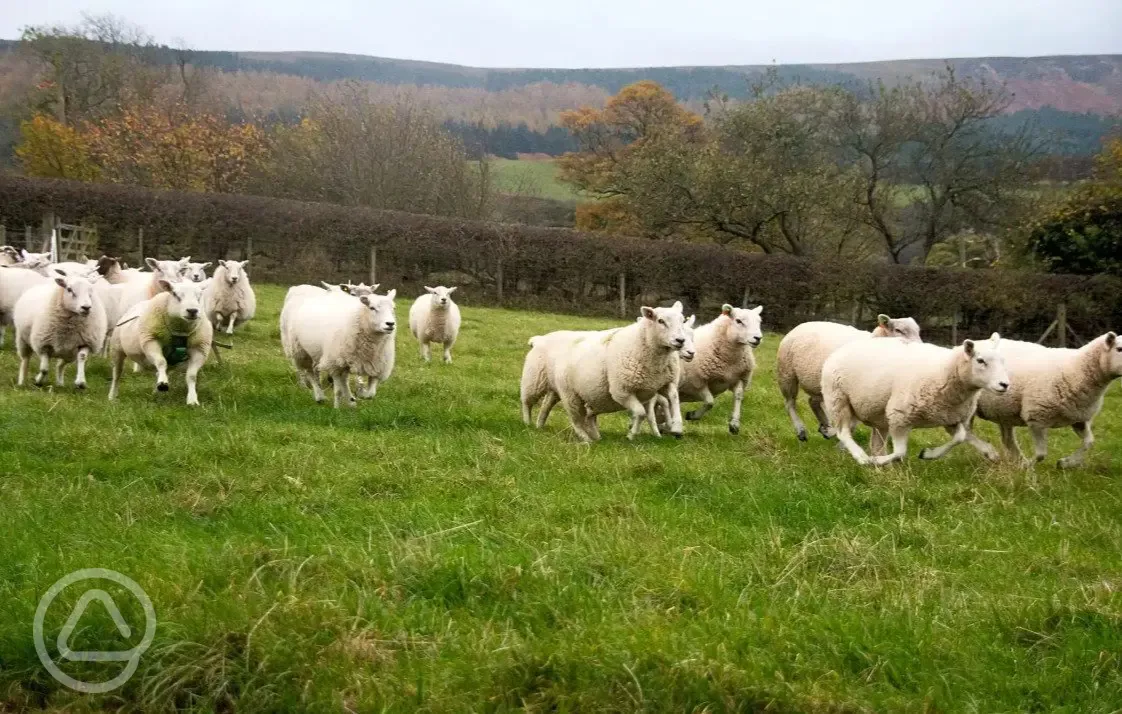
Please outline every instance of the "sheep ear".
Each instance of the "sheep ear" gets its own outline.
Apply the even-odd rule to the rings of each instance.
[[[164,278],[158,278],[157,283],[158,287],[163,291],[171,293],[175,292],[174,291],[173,286],[171,282]]]
[[[996,348],[999,346],[1001,339],[999,332],[995,332],[991,334],[990,340],[994,348]]]
[[[239,262],[240,266],[244,268],[249,262],[249,259],[247,259]]]
[[[203,263],[200,267],[204,269],[212,265],[212,263],[208,261],[208,262]]]
[[[656,314],[653,308],[646,306],[641,306],[641,316],[647,319],[654,320],[656,315]]]
[[[27,262],[32,258],[26,249],[21,249],[20,254],[21,257],[24,262]]]
[[[683,306],[680,301],[676,301],[672,307],[673,310],[680,313],[683,312]]]
[[[190,260],[191,256],[186,256],[181,258],[178,262],[181,264],[186,265],[190,263]]]
[[[158,269],[158,261],[153,258],[149,257],[144,259],[146,264],[154,271]]]
[[[448,293],[450,294],[456,291],[458,286],[453,286],[448,289]]]
[[[359,300],[363,305],[370,306],[370,301],[369,296],[365,295],[359,297]]]
[[[685,326],[691,328],[695,325],[696,315],[691,315],[685,322]]]
[[[330,290],[336,287],[326,282],[321,280],[320,282],[324,289]],[[339,286],[342,287],[344,286]]]
[[[964,341],[963,345],[964,351],[966,355],[972,357],[975,352],[975,343],[970,339]]]
[[[891,322],[891,318],[885,314],[878,314],[877,321],[880,326],[887,326]]]
[[[54,267],[54,272],[55,272],[62,276],[66,276],[67,274],[65,270],[56,267],[55,269]]]
[[[760,305],[755,308],[751,310],[751,312],[758,316],[762,313],[763,307],[763,305]]]
[[[372,292],[376,291],[380,284],[376,283],[374,285],[370,287],[370,288]]]
[[[396,297],[396,289],[392,289],[387,292],[386,297],[387,297],[392,300]]]
[[[59,286],[64,288],[68,286],[67,285],[65,277],[55,277],[54,282]]]
[[[721,310],[722,314],[727,315],[731,315],[734,308],[731,304],[723,304]]]
[[[424,288],[429,294],[435,293],[435,289],[431,287],[428,286],[424,286]]]
[[[1105,336],[1105,342],[1107,350],[1113,349],[1117,342],[1117,335],[1113,332],[1108,332]]]

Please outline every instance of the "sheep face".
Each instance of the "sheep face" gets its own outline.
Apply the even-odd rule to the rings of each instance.
[[[110,257],[103,254],[96,262],[96,269],[99,274],[106,277],[117,274],[121,271],[120,259],[116,257]]]
[[[696,316],[692,315],[686,319],[683,325],[683,331],[685,338],[683,345],[679,349],[679,355],[684,361],[688,362],[692,361],[696,353],[694,338],[694,328]]]
[[[25,250],[21,251],[21,261],[14,266],[19,267],[35,271],[47,277],[53,277],[50,257],[50,253],[30,253]]]
[[[678,350],[686,344],[685,325],[681,302],[677,302],[670,308],[653,308],[645,306],[641,308],[641,315],[640,322],[648,333],[648,339],[655,344],[673,350]]]
[[[55,283],[61,288],[62,304],[67,311],[75,314],[84,316],[89,314],[93,305],[93,289],[91,283],[83,277],[67,275],[61,271],[56,271],[60,273],[54,278]]]
[[[170,317],[177,318],[191,322],[196,320],[204,314],[203,308],[203,293],[210,281],[205,281],[201,283],[183,282],[172,282],[162,277],[159,281],[160,288],[170,294],[167,304],[167,313]]]
[[[19,251],[11,246],[5,245],[0,247],[0,265],[11,265],[19,262],[21,257]]]
[[[152,258],[146,258],[145,261],[149,267],[160,279],[164,279],[170,281],[177,281],[182,280],[185,275],[189,265],[189,257],[176,261],[159,261]]]
[[[397,290],[391,290],[384,296],[370,294],[361,296],[357,299],[368,311],[368,316],[375,331],[387,334],[393,333],[396,323],[394,308],[394,299]]]
[[[735,344],[757,346],[762,342],[762,324],[761,315],[763,307],[762,305],[752,309],[735,308],[727,304],[722,307],[722,314],[729,318],[729,323],[726,330],[727,337]]]
[[[432,309],[446,309],[451,302],[451,294],[458,288],[454,286],[450,288],[442,286],[434,287],[425,286],[425,290],[431,295]]]
[[[229,285],[235,285],[242,281],[246,278],[246,274],[244,268],[248,264],[248,260],[242,261],[228,260],[218,261],[226,270],[226,276],[225,278]]]
[[[899,318],[892,318],[883,314],[878,316],[879,329],[875,336],[897,337],[907,342],[921,342],[920,328],[917,322],[911,317]]]
[[[192,262],[188,264],[185,274],[184,275],[185,279],[191,282],[200,283],[207,279],[206,268],[210,266],[211,262],[200,263]]]
[[[1122,342],[1114,332],[1109,332],[1097,341],[1100,345],[1101,352],[1104,371],[1112,377],[1118,377],[1122,376]]]
[[[999,352],[1000,336],[995,332],[989,341],[977,342],[966,340],[963,344],[963,358],[967,360],[968,372],[968,382],[972,387],[988,389],[999,394],[1004,393],[1008,390],[1010,379],[1006,366],[1004,358]]]

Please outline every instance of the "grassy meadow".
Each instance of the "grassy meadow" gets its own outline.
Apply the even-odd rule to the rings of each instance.
[[[795,439],[773,379],[777,334],[766,335],[738,437],[726,433],[729,397],[682,438],[624,440],[625,416],[602,417],[603,441],[590,447],[576,443],[559,408],[543,432],[524,427],[518,414],[518,382],[527,336],[559,328],[597,328],[613,323],[585,318],[478,308],[462,293],[464,322],[454,365],[422,364],[408,334],[399,334],[397,369],[375,400],[341,412],[313,402],[281,357],[276,324],[283,288],[259,286],[260,314],[200,376],[201,408],[186,408],[181,366],[172,375],[172,392],[156,395],[152,374],[126,374],[119,403],[107,403],[108,366],[99,358],[90,369],[89,390],[17,388],[10,341],[0,357],[0,710],[231,711],[738,711],[817,712],[894,711],[1117,711],[1122,700],[1122,397],[1114,385],[1098,424],[1096,449],[1082,470],[1059,472],[1054,461],[1078,445],[1073,433],[1053,433],[1049,461],[1032,471],[986,463],[966,445],[938,463],[915,460],[919,447],[943,441],[943,432],[917,432],[907,463],[879,470],[864,468],[817,435],[804,445]],[[62,687],[40,665],[31,635],[38,599],[58,577],[91,566],[115,569],[136,580],[153,600],[158,622],[153,644],[126,685],[109,694],[83,695]],[[74,635],[85,649],[123,649],[139,639],[140,624],[125,638],[93,604]],[[66,590],[47,614],[49,652],[78,594]],[[110,679],[122,663],[68,663],[62,668],[91,681]],[[142,622],[137,605],[109,586],[129,623]],[[398,300],[402,323],[410,301]]]
[[[564,201],[590,200],[578,192],[571,186],[559,180],[557,163],[551,159],[515,159],[493,158],[490,163],[495,173],[497,186],[500,192],[523,192],[543,198]]]

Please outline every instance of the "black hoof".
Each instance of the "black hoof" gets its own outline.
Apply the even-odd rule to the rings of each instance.
[[[680,432],[671,432],[674,437],[674,438],[679,440],[683,438],[683,434]]]
[[[85,383],[79,383],[81,384],[75,384],[75,388],[80,390],[84,390],[88,387]]]
[[[922,460],[926,460],[930,458],[928,455],[930,449],[924,448],[919,453],[918,458]]]
[[[739,434],[740,429],[739,426],[735,426],[730,424],[728,428],[730,434],[735,435]]]
[[[169,384],[165,382],[157,383],[157,390],[160,392],[165,392],[169,391]]]
[[[694,421],[699,420],[700,418],[696,411],[691,411],[686,413],[685,417],[687,420]]]
[[[797,437],[799,441],[804,442],[808,441],[808,436],[806,430],[801,430],[797,432]]]

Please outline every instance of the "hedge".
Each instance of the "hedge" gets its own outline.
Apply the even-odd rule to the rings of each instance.
[[[1105,276],[1067,276],[1008,271],[938,269],[875,263],[814,262],[794,257],[748,253],[722,246],[606,237],[564,229],[467,221],[345,206],[240,195],[172,192],[109,184],[94,184],[0,175],[0,224],[8,227],[10,243],[18,243],[23,225],[38,226],[49,212],[69,222],[83,221],[98,226],[100,251],[139,263],[138,229],[143,229],[145,253],[165,257],[188,255],[200,260],[249,255],[254,279],[287,283],[368,278],[372,246],[376,249],[377,277],[384,286],[414,291],[427,282],[459,282],[464,302],[618,315],[620,275],[624,280],[627,311],[634,312],[640,303],[680,299],[707,320],[722,302],[764,304],[765,325],[782,330],[807,319],[839,318],[869,324],[878,312],[914,316],[932,337],[949,338],[953,320],[959,336],[987,336],[991,332],[1035,341],[1055,317],[1058,303],[1066,303],[1069,323],[1084,339],[1122,325],[1122,280]]]

